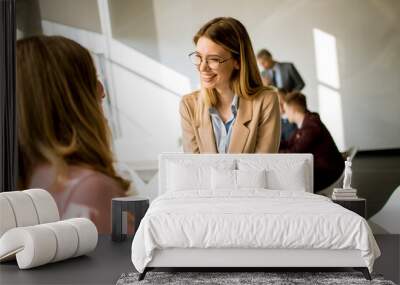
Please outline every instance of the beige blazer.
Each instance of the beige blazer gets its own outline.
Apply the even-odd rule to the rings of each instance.
[[[228,148],[228,153],[274,153],[278,152],[280,140],[280,115],[278,97],[276,92],[266,90],[254,96],[251,100],[242,98],[239,99],[239,103],[237,116],[233,126],[231,138]],[[181,124],[183,135],[183,148],[185,153],[217,153],[217,149],[211,119],[208,110],[204,105],[199,91],[183,96],[180,105]]]

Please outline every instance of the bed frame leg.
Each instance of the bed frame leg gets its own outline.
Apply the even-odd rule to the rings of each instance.
[[[139,274],[138,281],[142,281],[145,277],[146,274],[148,270],[148,268],[146,267],[143,272]]]
[[[360,271],[362,272],[366,280],[372,280],[371,276],[367,267],[358,267],[353,269],[356,269],[354,270]]]

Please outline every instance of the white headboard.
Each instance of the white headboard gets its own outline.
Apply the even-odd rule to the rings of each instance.
[[[224,160],[243,161],[261,160],[271,164],[282,161],[287,162],[287,165],[295,165],[293,164],[304,162],[308,170],[305,175],[309,177],[305,177],[308,181],[309,188],[305,190],[308,192],[313,193],[313,154],[195,154],[173,153],[164,153],[159,155],[159,195],[160,195],[166,192],[167,178],[167,168],[169,162],[186,160],[192,161],[193,160],[200,160],[209,162],[211,166],[215,162],[222,159]]]

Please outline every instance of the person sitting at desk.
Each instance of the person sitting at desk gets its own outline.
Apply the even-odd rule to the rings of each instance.
[[[293,134],[287,142],[281,142],[280,149],[280,153],[311,153],[314,157],[314,193],[322,190],[330,185],[338,179],[344,170],[344,161],[332,137],[317,113],[310,112],[307,108],[306,98],[301,92],[294,92],[288,94],[284,99],[284,109],[289,121],[296,124],[298,128]]]

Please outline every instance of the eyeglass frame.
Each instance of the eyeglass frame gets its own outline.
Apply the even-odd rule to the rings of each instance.
[[[215,70],[219,68],[221,64],[229,60],[234,58],[233,56],[231,57],[226,59],[222,59],[218,61],[219,64],[217,68],[211,68],[209,65],[207,57],[205,60],[206,64],[210,69]],[[195,64],[191,61],[195,66],[199,67],[203,61],[203,59],[200,55],[200,58],[201,60],[199,64]],[[191,52],[188,56],[190,60],[191,58],[191,56],[195,54],[199,54],[198,52],[194,51],[195,52]],[[219,57],[218,55],[215,56]]]

